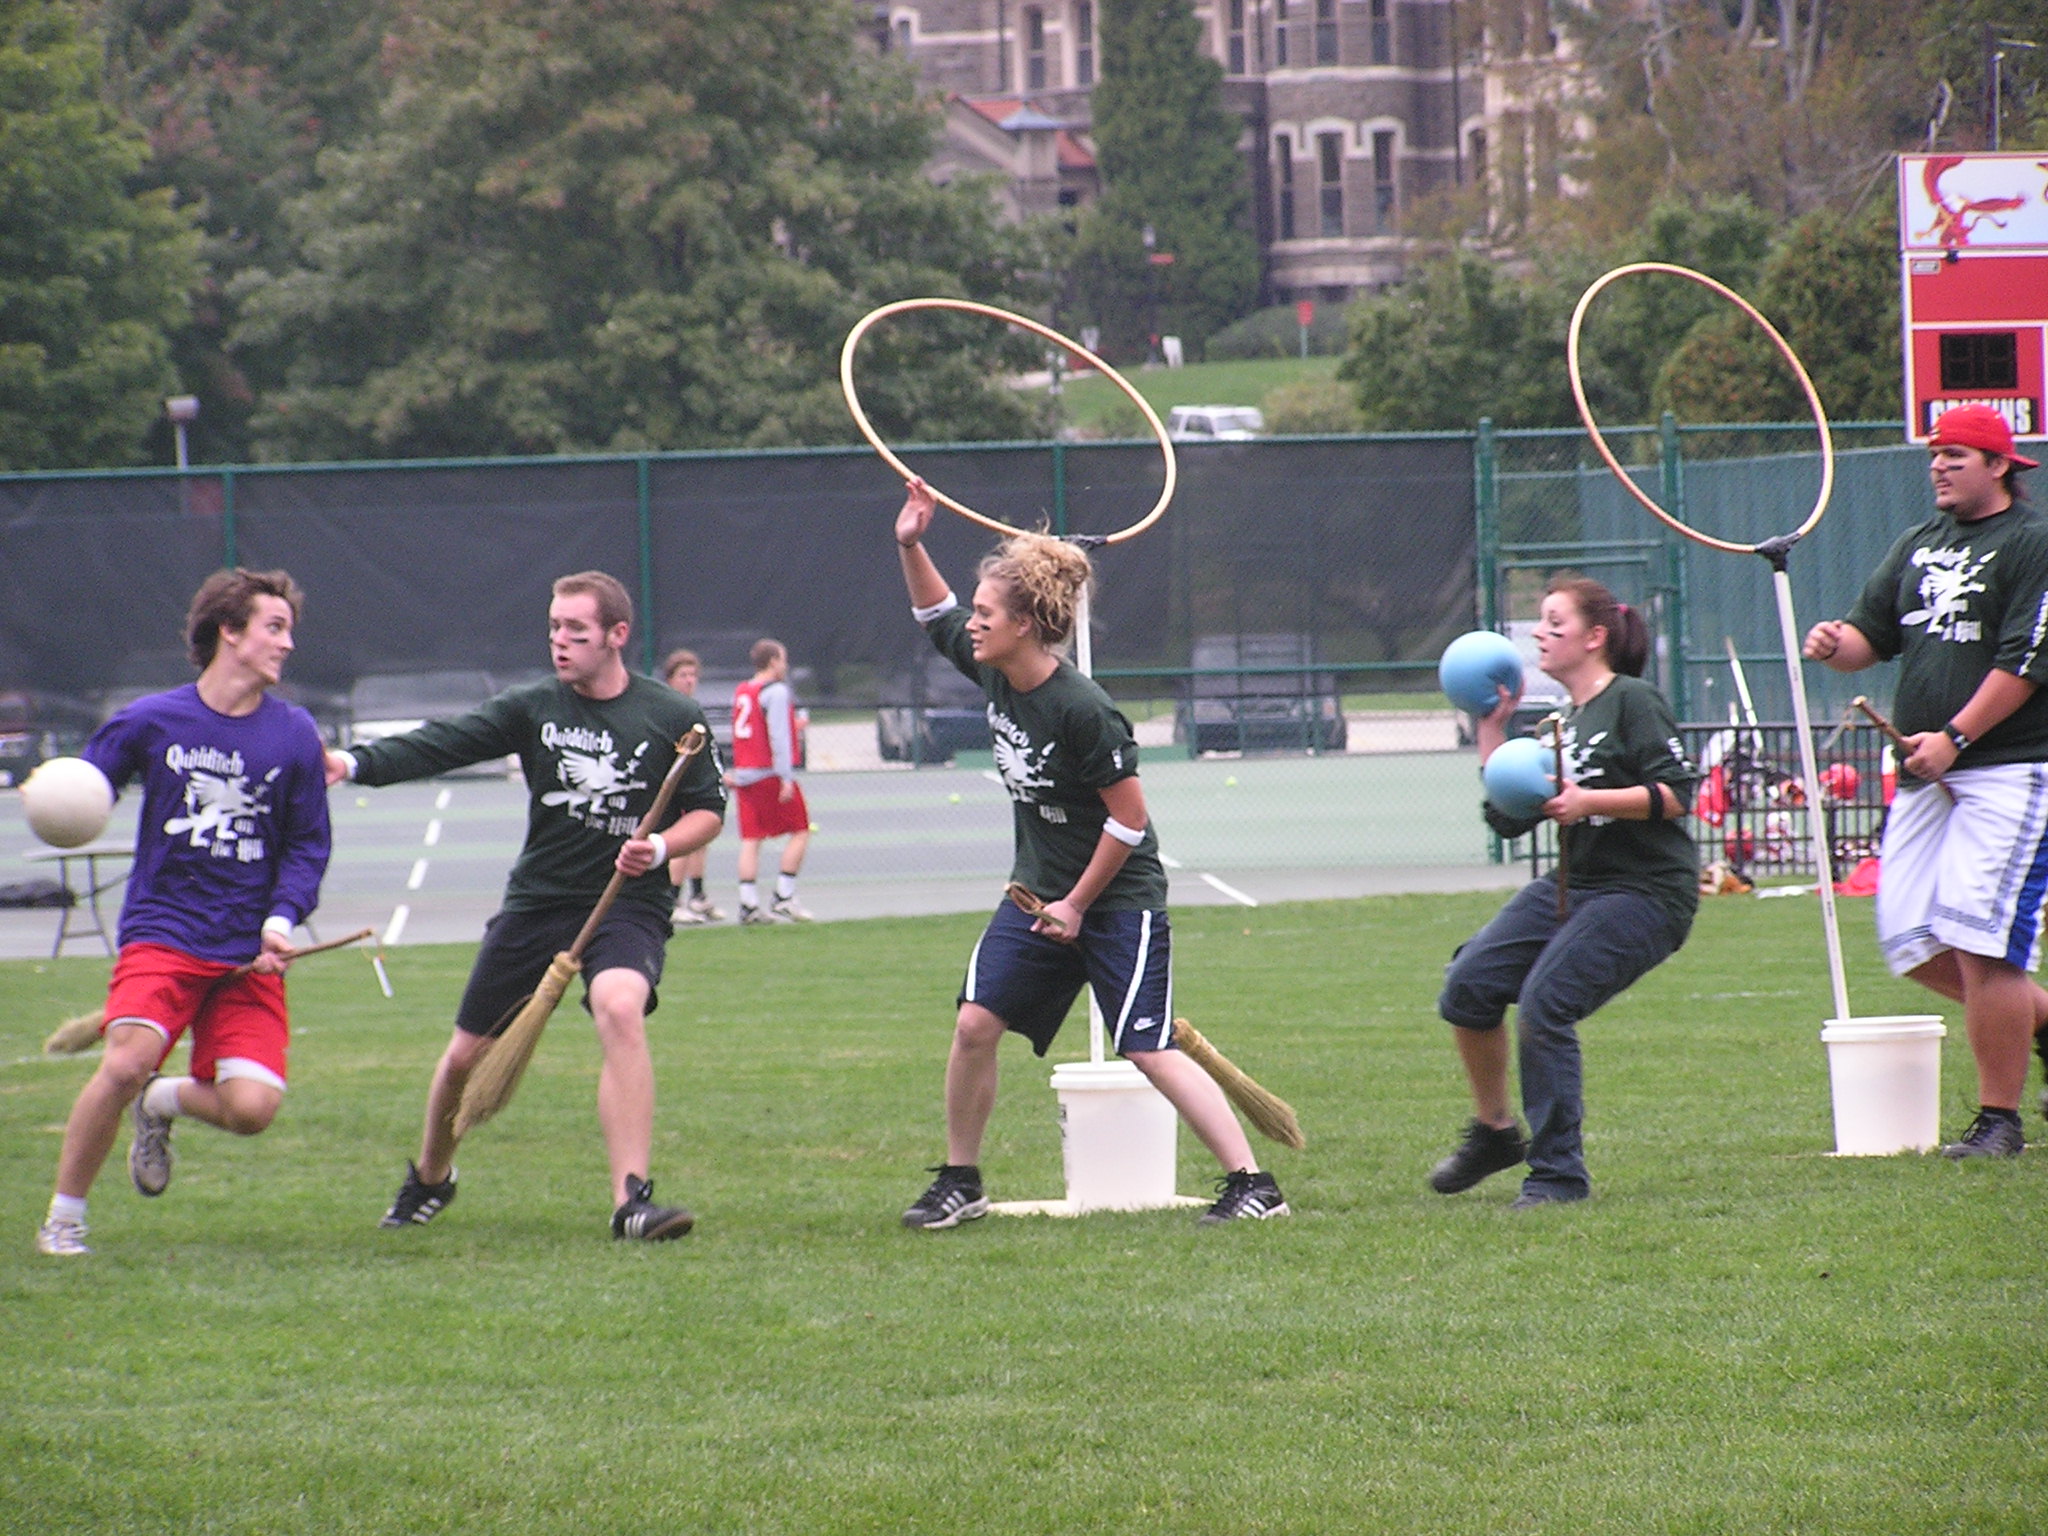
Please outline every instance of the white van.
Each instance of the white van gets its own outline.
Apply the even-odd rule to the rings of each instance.
[[[1170,408],[1167,420],[1169,438],[1177,442],[1241,441],[1253,439],[1263,433],[1265,425],[1261,411],[1254,407],[1225,405],[1188,405]]]

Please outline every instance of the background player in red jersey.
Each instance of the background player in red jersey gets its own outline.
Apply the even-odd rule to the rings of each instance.
[[[795,777],[797,722],[794,700],[787,683],[789,665],[786,647],[772,638],[762,638],[753,645],[749,659],[757,670],[751,680],[736,687],[733,703],[733,745],[730,781],[737,791],[741,840],[737,868],[741,924],[762,924],[811,920],[812,916],[796,899],[796,883],[809,842],[810,822],[807,804]],[[761,842],[785,835],[789,840],[783,848],[773,902],[763,909],[758,897],[757,876]]]

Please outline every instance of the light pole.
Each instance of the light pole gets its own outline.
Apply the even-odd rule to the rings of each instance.
[[[1148,222],[1142,226],[1141,242],[1146,254],[1148,298],[1148,342],[1147,363],[1152,363],[1157,346],[1158,330],[1157,267],[1154,261],[1157,238],[1154,226]]]
[[[187,426],[198,417],[200,404],[197,397],[189,394],[169,397],[164,401],[165,413],[172,423],[174,432],[176,466],[181,472],[189,468]]]

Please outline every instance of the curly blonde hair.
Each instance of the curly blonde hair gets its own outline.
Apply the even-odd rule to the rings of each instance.
[[[994,582],[1004,590],[1004,605],[1011,613],[1030,620],[1041,644],[1052,650],[1065,645],[1073,634],[1079,597],[1092,578],[1092,564],[1082,549],[1053,537],[1035,533],[1019,533],[1008,538],[979,564],[977,579]]]

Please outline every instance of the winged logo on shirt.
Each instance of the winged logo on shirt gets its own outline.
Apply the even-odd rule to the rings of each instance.
[[[541,795],[542,805],[563,807],[566,814],[593,827],[607,829],[611,813],[623,810],[632,791],[646,788],[647,781],[638,772],[648,744],[643,741],[623,765],[615,752],[588,752],[565,747],[558,753],[557,778],[565,787]]]

